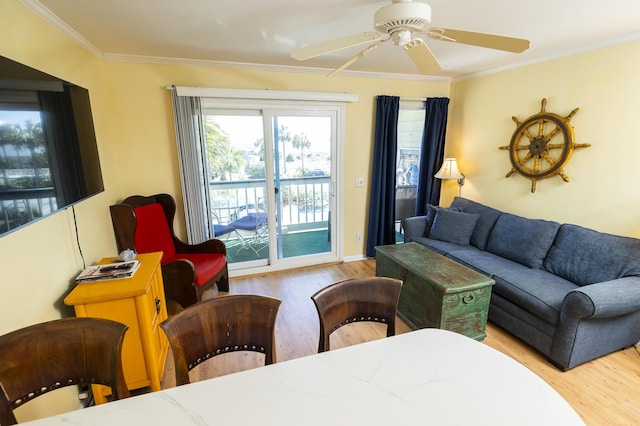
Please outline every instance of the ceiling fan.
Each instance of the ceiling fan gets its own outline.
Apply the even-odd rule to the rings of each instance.
[[[440,71],[442,67],[432,52],[423,40],[415,35],[423,34],[432,39],[500,50],[516,53],[520,53],[529,48],[529,40],[483,33],[474,32],[445,28],[425,28],[431,22],[431,7],[425,3],[408,0],[392,0],[392,3],[382,7],[374,13],[374,28],[376,32],[366,32],[336,39],[292,50],[291,57],[298,60],[305,60],[355,46],[374,42],[328,75],[333,75],[345,69],[375,48],[390,40],[395,44],[403,48],[422,74],[429,75]]]

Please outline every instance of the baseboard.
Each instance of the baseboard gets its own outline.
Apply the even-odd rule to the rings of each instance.
[[[364,255],[357,255],[353,256],[348,256],[343,258],[343,262],[348,262],[359,261],[363,260],[368,259],[368,257]]]

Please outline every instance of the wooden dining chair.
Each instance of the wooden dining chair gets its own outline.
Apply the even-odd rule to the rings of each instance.
[[[340,327],[353,322],[368,321],[383,323],[387,324],[387,336],[395,336],[395,319],[402,281],[396,279],[380,277],[371,277],[358,279],[348,279],[330,285],[318,291],[311,297],[317,309],[320,325],[318,352],[330,351],[330,335]]]
[[[126,198],[121,203],[109,206],[118,250],[132,249],[138,253],[163,252],[161,266],[166,298],[179,304],[182,309],[201,300],[204,292],[215,285],[223,292],[229,291],[229,279],[225,243],[215,237],[199,244],[188,244],[177,237],[173,229],[176,207],[175,199],[170,194],[158,194],[149,196],[134,195]]]
[[[236,351],[252,351],[264,354],[265,365],[276,363],[275,326],[277,315],[281,301],[270,297],[255,295],[229,295],[201,301],[159,324],[167,335],[173,354],[177,386],[190,383],[189,372],[199,364],[215,356]]]
[[[113,400],[130,396],[123,373],[121,357],[122,345],[128,326],[112,320],[85,317],[60,319],[29,326],[0,336],[0,426],[17,424],[13,410],[46,393],[66,386],[99,384],[111,387]]]

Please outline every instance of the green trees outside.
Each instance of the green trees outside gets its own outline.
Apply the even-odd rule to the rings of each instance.
[[[263,138],[256,139],[250,151],[239,150],[231,145],[230,138],[220,125],[214,121],[213,117],[208,117],[205,121],[205,131],[206,149],[210,178],[222,181],[230,181],[238,178],[238,173],[244,168],[244,173],[248,179],[265,179],[264,150],[264,142]],[[305,132],[292,134],[287,126],[280,124],[276,133],[280,159],[285,159],[282,163],[282,175],[287,176],[293,173],[298,176],[309,176],[312,172],[305,169],[305,150],[311,149],[311,142]],[[287,170],[296,159],[296,155],[290,152],[291,148],[300,151],[299,157],[301,162],[301,167],[297,170]]]
[[[278,128],[277,136],[278,138],[278,142],[282,144],[282,148],[281,155],[285,160],[283,163],[283,170],[286,175],[287,169],[287,162],[286,145],[292,141],[291,133],[286,126],[281,124]]]
[[[2,186],[9,188],[22,189],[37,188],[51,186],[50,173],[42,173],[42,171],[48,169],[49,165],[44,140],[42,126],[40,122],[35,123],[29,119],[22,124],[9,124],[0,126],[0,171],[2,178]],[[20,177],[12,178],[9,174],[9,170],[24,170]],[[28,155],[21,154],[27,149]]]
[[[292,143],[293,148],[300,149],[301,153],[301,174],[304,175],[304,157],[305,159],[304,151],[305,147],[307,149],[311,147],[311,143],[306,134],[302,132],[301,134],[297,134],[293,136]]]
[[[205,120],[205,127],[204,125],[206,146],[207,162],[209,167],[210,179],[220,178],[221,181],[233,180],[232,174],[241,168],[244,161],[243,153],[232,147],[229,141],[229,135],[221,129],[219,125],[209,118]]]
[[[0,125],[0,187],[4,190],[26,190],[38,188],[47,188],[52,186],[48,157],[41,123],[26,120],[21,124],[8,124]],[[5,232],[43,216],[40,203],[31,203],[26,200],[13,200],[9,199],[3,201],[0,207],[0,213],[3,219],[0,225],[0,232]]]

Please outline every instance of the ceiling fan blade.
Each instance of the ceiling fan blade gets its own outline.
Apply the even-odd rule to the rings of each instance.
[[[440,71],[442,68],[435,56],[423,40],[419,38],[416,38],[404,45],[404,49],[423,75],[429,75]]]
[[[374,41],[379,39],[384,36],[377,32],[364,32],[366,33],[357,34],[328,41],[296,49],[291,52],[291,57],[298,60],[304,60],[330,53],[347,48],[356,46]]]
[[[375,48],[379,46],[390,39],[390,36],[377,41],[366,48],[350,59],[345,63],[327,75],[332,76],[336,74],[345,69],[358,60]]]
[[[445,28],[431,28],[426,32],[430,38],[446,41],[506,51],[516,53],[520,53],[526,50],[530,47],[530,41],[525,39],[516,38],[483,33],[474,32]]]

